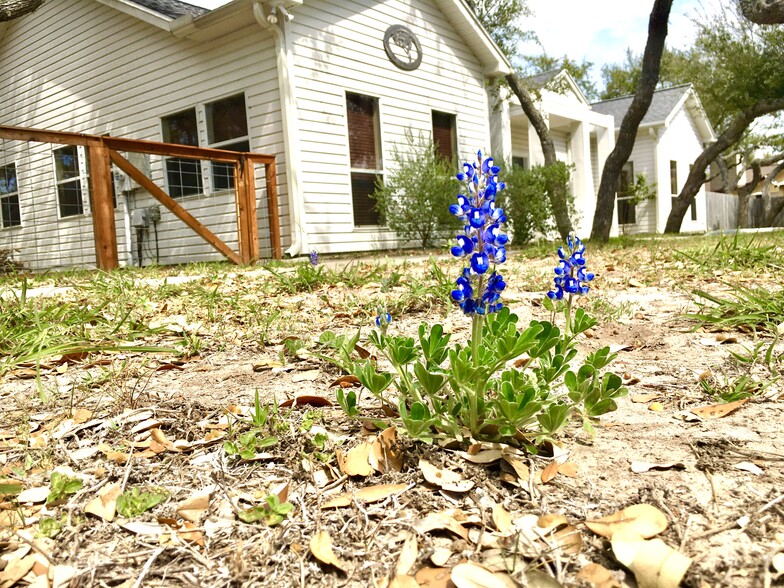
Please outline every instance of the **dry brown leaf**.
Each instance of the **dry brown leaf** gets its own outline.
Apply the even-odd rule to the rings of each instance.
[[[525,464],[522,460],[508,455],[504,455],[503,458],[514,470],[520,480],[527,482],[530,477],[530,470],[527,464]]]
[[[614,536],[650,538],[664,531],[667,527],[667,518],[658,508],[648,504],[636,504],[605,517],[585,522],[586,526],[595,533],[601,536],[612,540]]]
[[[186,520],[183,524],[184,530],[178,530],[177,534],[179,538],[188,543],[196,544],[203,547],[205,544],[204,536],[202,532],[195,523]]]
[[[154,441],[161,445],[164,449],[171,451],[175,451],[174,445],[167,437],[163,431],[159,428],[152,428],[150,431],[152,437]]]
[[[614,555],[620,562],[634,573],[639,588],[678,588],[686,572],[692,563],[691,559],[668,546],[661,539],[629,541],[621,539],[611,541]]]
[[[441,567],[432,568],[428,567],[423,567],[415,574],[415,578],[420,587],[425,588],[450,588],[454,586],[451,582],[451,570]]]
[[[330,535],[325,531],[320,531],[311,538],[309,545],[311,553],[320,561],[333,566],[342,571],[346,572],[345,564],[340,561],[335,554],[332,548],[332,543]]]
[[[703,419],[716,419],[721,418],[735,411],[748,401],[748,397],[740,400],[728,403],[710,405],[698,407],[691,409],[691,412]]]
[[[153,523],[134,521],[130,521],[125,523],[121,523],[119,526],[137,535],[160,537],[165,531],[164,527],[159,524]]]
[[[30,572],[36,562],[35,554],[31,554],[24,557],[12,559],[0,573],[0,585],[10,587],[20,580]]]
[[[559,469],[559,465],[557,462],[553,461],[545,467],[541,474],[541,479],[543,484],[547,483],[556,477]]]
[[[426,481],[447,491],[461,493],[468,492],[474,486],[474,482],[470,480],[466,480],[459,474],[453,471],[445,469],[440,469],[421,458],[419,462],[419,467],[423,474]]]
[[[630,278],[628,281],[628,285],[632,287],[639,288],[646,287],[643,283],[638,280],[634,278]]]
[[[359,379],[354,375],[345,375],[338,378],[331,383],[329,387],[339,386],[342,388],[357,387],[361,387],[361,383]]]
[[[448,530],[463,538],[465,540],[469,539],[468,531],[451,516],[442,512],[429,513],[424,519],[418,520],[414,525],[414,529],[420,533],[426,533],[433,530]]]
[[[49,494],[50,490],[48,486],[43,487],[37,487],[24,490],[17,496],[17,501],[20,503],[41,503],[45,501]]]
[[[296,383],[304,381],[315,381],[318,377],[320,373],[320,370],[314,369],[312,370],[308,370],[294,374],[292,377],[292,382]]]
[[[762,475],[764,472],[764,470],[752,462],[748,462],[744,461],[733,465],[733,468],[751,473],[755,475]]]
[[[664,409],[664,405],[660,402],[653,402],[647,407],[649,411],[658,412],[662,412]]]
[[[72,418],[75,424],[81,424],[85,423],[91,419],[93,413],[89,409],[81,408],[74,412]]]
[[[435,547],[430,557],[430,561],[437,567],[440,568],[444,566],[452,556],[452,550],[447,548],[441,547]]]
[[[211,493],[201,491],[193,494],[182,502],[175,512],[183,519],[193,523],[198,522],[205,513],[209,510],[210,499]]]
[[[451,580],[457,588],[517,588],[518,585],[509,575],[502,572],[493,572],[485,567],[472,562],[468,562],[456,565],[452,570]]]
[[[396,575],[389,584],[389,588],[420,588],[420,586],[416,580],[413,576],[403,575]]]
[[[348,506],[355,500],[370,503],[377,502],[404,491],[410,487],[406,484],[383,484],[363,488],[353,493],[344,493],[330,500],[321,506],[322,509],[328,508]]]
[[[565,516],[558,514],[548,514],[538,518],[537,522],[538,532],[546,537],[550,538],[561,548],[563,552],[572,555],[580,553],[582,546],[582,535],[574,526],[570,525]]]
[[[409,533],[405,540],[396,564],[395,572],[397,576],[405,576],[410,573],[411,570],[416,562],[418,555],[418,545],[416,535],[413,533]]]
[[[369,463],[375,470],[382,474],[391,471],[398,472],[402,471],[403,461],[403,457],[402,446],[398,440],[397,431],[394,426],[390,426],[380,433],[377,438],[373,443],[369,457]]]
[[[636,403],[647,403],[657,399],[657,398],[661,397],[661,394],[652,393],[650,394],[638,394],[630,396],[631,402]]]
[[[277,496],[280,502],[281,503],[287,502],[290,488],[290,482],[286,481],[281,483],[274,486],[270,489],[270,494]]]
[[[558,473],[571,478],[576,477],[578,473],[579,469],[577,465],[573,462],[566,462],[559,465]]]
[[[501,459],[504,455],[502,451],[497,449],[488,449],[476,453],[464,452],[455,452],[469,462],[477,464],[486,464],[493,463]]]
[[[339,450],[336,451],[336,455],[338,466],[341,472],[349,476],[368,476],[374,473],[374,468],[369,464],[369,459],[372,447],[372,443],[364,442],[345,453]]]
[[[580,570],[576,576],[576,579],[581,580],[588,583],[591,588],[621,588],[622,586],[615,578],[612,572],[599,564],[593,563],[589,563]]]
[[[500,533],[505,534],[509,533],[512,529],[512,521],[511,516],[508,511],[505,510],[501,504],[495,504],[492,511],[492,519],[496,528]]]
[[[84,508],[84,513],[92,514],[99,517],[110,523],[114,518],[116,513],[116,503],[117,499],[122,492],[121,484],[113,483],[99,490],[96,497],[87,503]]]
[[[630,465],[632,472],[637,473],[642,473],[654,470],[664,471],[667,470],[681,470],[685,469],[685,464],[678,462],[655,463],[639,461],[632,461]]]

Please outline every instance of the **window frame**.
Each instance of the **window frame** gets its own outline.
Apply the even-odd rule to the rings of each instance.
[[[9,167],[13,167],[13,177],[15,182],[14,191],[0,192],[0,230],[5,229],[11,229],[22,226],[22,221],[20,197],[18,170],[17,161],[11,161],[6,163],[0,164],[0,170],[4,170]],[[4,202],[8,200],[15,200],[18,219],[17,223],[8,222],[4,213],[6,207]],[[4,171],[1,175],[5,178],[8,178]]]
[[[376,95],[366,94],[350,90],[344,90],[344,97],[346,142],[348,159],[349,177],[349,186],[352,209],[352,222],[354,229],[365,229],[376,230],[385,226],[374,204],[368,212],[377,215],[377,222],[372,224],[356,224],[356,212],[357,204],[355,200],[354,189],[355,181],[359,180],[358,176],[374,176],[374,185],[379,181],[383,182],[385,174],[382,145],[382,118],[381,111],[382,102],[380,97]],[[349,120],[349,95],[358,96],[362,98],[371,99],[375,104],[373,120],[373,125],[375,156],[375,167],[355,167],[352,162]]]
[[[671,210],[674,206],[674,203],[677,198],[679,192],[678,187],[677,161],[673,160],[670,160],[670,178],[671,200]]]
[[[634,166],[633,161],[628,161],[622,166],[621,173],[618,178],[618,184],[616,187],[617,215],[618,224],[623,226],[636,225],[636,204],[632,205],[628,201],[634,198],[628,194],[628,189],[626,194],[621,195],[621,179],[624,173],[628,171],[627,186],[634,181]],[[621,207],[622,203],[626,212],[622,216]],[[622,222],[622,219],[628,219],[630,216],[632,220],[629,222]]]
[[[529,170],[529,161],[527,156],[520,156],[512,155],[512,167],[516,166],[525,171]]]
[[[457,114],[440,110],[431,109],[431,137],[437,152],[441,158],[447,159],[451,162],[456,162],[458,159],[458,125]],[[435,124],[437,116],[448,117],[451,124],[449,130],[450,133],[451,153],[448,158],[442,153],[438,145],[436,137],[436,126]]]
[[[163,162],[163,171],[166,193],[177,201],[190,198],[198,198],[207,196],[205,189],[204,167],[201,160],[194,160],[189,158],[175,157],[164,157]],[[201,141],[200,136],[198,110],[195,105],[187,108],[179,109],[160,117],[161,138],[163,142],[181,145],[200,146]],[[195,131],[196,145],[189,143],[175,142],[166,139],[170,132],[170,128],[167,124],[167,119],[171,119],[176,116],[191,112],[192,110],[195,123]],[[176,174],[181,178],[183,174],[182,167],[177,170],[169,168],[170,163],[194,165],[198,173],[194,170],[193,174],[197,179],[196,191],[178,194],[174,194],[170,174]],[[178,192],[190,187],[183,184],[178,184]]]
[[[212,101],[203,103],[204,115],[204,135],[206,143],[205,147],[232,150],[231,146],[240,143],[247,144],[248,148],[247,151],[250,151],[250,127],[246,97],[244,92],[240,92]],[[209,142],[211,138],[211,131],[214,130],[211,123],[210,107],[215,104],[229,100],[238,97],[242,97],[244,118],[246,134],[245,135],[219,141],[215,142]],[[230,191],[234,189],[233,165],[219,162],[204,162],[204,163],[208,169],[209,177],[209,185],[213,194]],[[215,169],[220,167],[231,168],[232,172],[229,176],[229,186],[225,188],[221,187],[216,187],[216,177],[219,177]],[[198,125],[198,110],[197,112],[197,127]]]
[[[63,220],[77,217],[88,216],[90,213],[89,168],[85,147],[76,145],[65,145],[53,148],[51,152],[53,168],[53,174],[57,208],[58,220]],[[76,176],[71,178],[60,179],[58,175],[57,158],[56,153],[71,148],[75,149],[77,164],[76,168],[78,172]],[[72,183],[79,182],[79,199],[78,212],[70,214],[63,215],[60,187]]]

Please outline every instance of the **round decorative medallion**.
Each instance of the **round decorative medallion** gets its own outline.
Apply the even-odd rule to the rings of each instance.
[[[413,32],[404,26],[400,25],[392,25],[386,30],[384,38],[384,47],[387,55],[391,62],[399,68],[408,71],[416,70],[422,62],[422,50],[419,41]]]

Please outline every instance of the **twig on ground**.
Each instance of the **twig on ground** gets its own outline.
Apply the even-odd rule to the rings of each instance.
[[[165,551],[166,547],[164,546],[156,549],[148,559],[145,563],[139,575],[131,588],[141,588],[144,580],[149,573],[154,563],[159,556]]]

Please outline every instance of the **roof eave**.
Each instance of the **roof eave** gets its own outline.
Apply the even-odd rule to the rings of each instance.
[[[141,20],[152,25],[169,32],[172,19],[152,10],[134,3],[123,0],[97,0],[98,2]]]
[[[435,0],[436,4],[447,19],[457,31],[478,59],[482,65],[484,75],[490,77],[506,76],[514,71],[512,65],[481,24],[476,16],[467,5],[464,0]]]

